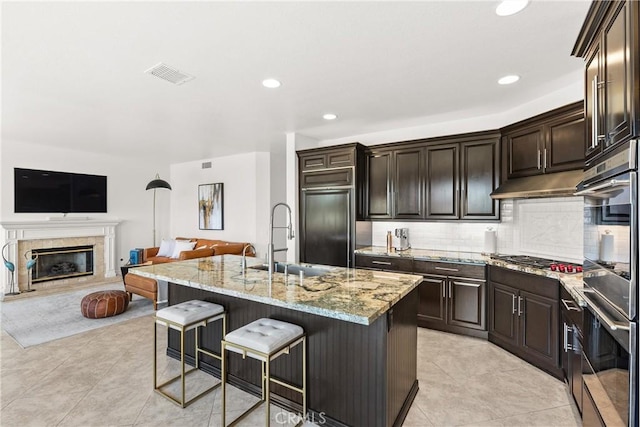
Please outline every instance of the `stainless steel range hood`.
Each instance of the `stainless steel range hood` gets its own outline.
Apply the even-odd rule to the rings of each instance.
[[[509,179],[496,189],[490,196],[494,199],[534,198],[537,197],[555,197],[572,196],[576,191],[576,187],[583,179],[583,170],[573,170],[571,171],[559,172],[519,178]]]

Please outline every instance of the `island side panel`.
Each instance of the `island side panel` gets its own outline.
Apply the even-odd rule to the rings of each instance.
[[[169,301],[171,305],[193,299],[205,300],[224,305],[229,312],[228,331],[233,330],[261,317],[269,317],[297,324],[304,328],[308,336],[308,407],[317,414],[323,413],[328,417],[326,425],[345,425],[390,426],[397,415],[396,404],[389,400],[389,380],[399,375],[404,378],[413,371],[413,383],[415,379],[415,357],[416,347],[415,334],[405,331],[404,317],[400,316],[391,335],[398,333],[397,343],[404,348],[410,348],[401,354],[413,354],[413,362],[406,358],[396,358],[394,363],[388,360],[388,345],[387,316],[381,316],[371,325],[367,326],[249,301],[175,284],[169,284]],[[249,392],[257,393],[260,379],[260,366],[258,362],[250,360],[243,361],[239,355],[230,354],[229,371],[231,375],[230,382]],[[299,346],[288,356],[282,356],[272,363],[272,371],[275,375],[301,384],[300,351]],[[295,411],[299,411],[300,395],[273,384],[272,391],[284,398],[283,403]],[[220,338],[219,327],[215,326],[204,331],[203,340],[206,346],[218,351]],[[413,292],[398,303],[396,307],[404,307],[408,297],[410,311],[415,307],[413,314],[406,314],[407,318],[417,319],[417,293]],[[219,364],[215,359],[206,358],[204,369],[219,377]],[[179,347],[178,335],[171,332],[169,340],[170,354],[176,355]],[[186,343],[187,353],[193,355],[193,338],[189,335]],[[394,395],[399,395],[406,386],[394,386]],[[399,380],[401,384],[410,382]],[[394,397],[393,402],[400,400]]]
[[[387,336],[387,373],[388,377],[387,396],[387,426],[401,426],[418,390],[417,371],[417,313],[419,302],[418,290],[417,288],[392,307],[389,316],[389,332]]]

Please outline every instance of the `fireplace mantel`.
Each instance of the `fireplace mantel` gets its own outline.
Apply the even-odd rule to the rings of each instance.
[[[14,243],[9,245],[5,253],[10,261],[16,264],[16,270],[20,268],[23,255],[18,253],[18,241],[73,238],[82,237],[104,237],[104,277],[112,277],[116,275],[116,249],[115,240],[116,228],[120,221],[112,219],[53,218],[49,220],[34,220],[0,221],[2,232],[0,246],[9,243]],[[1,289],[4,289],[4,293],[9,292],[10,280],[10,275],[7,269],[3,269]],[[16,271],[15,277],[15,290],[20,289],[19,278],[20,274]]]

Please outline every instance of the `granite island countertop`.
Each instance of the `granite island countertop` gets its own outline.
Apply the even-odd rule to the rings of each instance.
[[[250,268],[265,263],[261,259],[247,258],[248,268],[243,272],[241,266],[241,256],[233,255],[223,255],[182,261],[145,266],[130,269],[129,273],[234,297],[365,325],[371,324],[416,287],[422,280],[422,276],[396,273],[327,266],[317,266],[328,271],[322,276],[306,276],[301,279],[299,275],[275,273],[270,284],[268,278],[268,272]]]
[[[405,251],[387,252],[386,247],[380,246],[372,246],[357,249],[354,253],[364,255],[411,258],[419,260],[438,262],[451,262],[492,265],[518,271],[547,277],[557,279],[576,301],[579,305],[584,306],[585,304],[582,294],[583,284],[582,277],[582,273],[562,273],[554,271],[524,266],[507,262],[503,260],[493,259],[489,255],[477,252],[455,251],[448,251],[429,249],[411,248]]]

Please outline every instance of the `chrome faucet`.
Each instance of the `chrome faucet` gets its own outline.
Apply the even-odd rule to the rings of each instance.
[[[242,255],[241,266],[243,273],[246,268],[246,250],[249,248],[251,248],[254,254],[256,253],[256,249],[253,244],[251,244],[249,243],[244,246],[242,253]]]
[[[271,281],[274,269],[274,256],[275,252],[285,252],[289,249],[287,247],[275,249],[273,239],[273,232],[275,228],[282,229],[288,229],[287,236],[288,240],[293,240],[294,236],[292,221],[292,212],[290,206],[283,202],[275,204],[272,208],[270,218],[269,240],[268,249],[268,260],[267,258],[268,267],[269,281]],[[287,209],[288,213],[288,226],[278,227],[274,227],[274,215],[275,211],[278,206],[283,206]]]

